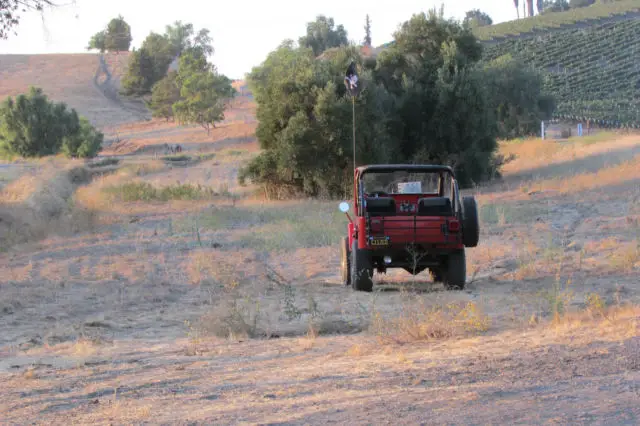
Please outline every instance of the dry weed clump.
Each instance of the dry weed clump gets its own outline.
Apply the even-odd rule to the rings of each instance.
[[[218,337],[232,339],[230,340],[263,337],[267,337],[271,334],[261,327],[261,318],[262,314],[259,302],[248,297],[244,297],[238,292],[234,292],[215,305],[200,321],[203,333],[213,334]]]
[[[210,308],[197,322],[189,325],[189,334],[192,341],[194,335],[204,336],[208,334],[223,338],[235,339],[252,338],[269,335],[263,323],[264,317],[260,300],[260,295],[256,293],[257,289],[251,285],[258,277],[251,277],[244,273],[241,268],[242,259],[237,259],[237,262],[228,261],[220,256],[212,256],[211,252],[202,250],[191,257],[190,264],[194,271],[190,273],[191,282],[205,288],[208,293]]]
[[[635,268],[640,267],[640,240],[636,240],[628,243],[620,244],[609,257],[610,265],[616,270],[630,272],[634,270]]]
[[[586,252],[593,253],[600,253],[604,251],[610,251],[618,247],[622,243],[621,239],[617,237],[610,236],[599,240],[592,240],[588,241],[584,244],[584,248]]]
[[[541,311],[542,315],[551,315],[553,323],[559,323],[569,311],[569,307],[575,295],[575,294],[570,288],[572,281],[569,279],[563,282],[560,277],[560,272],[558,272],[555,281],[550,289],[541,291],[539,295],[542,302]],[[539,322],[539,317],[533,316],[531,322],[534,323]]]
[[[415,341],[444,339],[486,332],[490,328],[491,322],[489,316],[484,313],[480,306],[473,302],[455,302],[444,304],[427,305],[423,298],[404,303],[399,314],[384,315],[379,312],[373,313],[369,330],[382,341],[389,341],[397,343],[405,343]]]
[[[541,249],[530,239],[523,239],[517,247],[517,269],[513,272],[513,280],[523,280],[538,277],[538,270],[537,263]]]
[[[209,260],[197,255],[191,261],[201,269],[192,276],[192,282],[198,281],[200,286],[208,292],[210,308],[199,320],[190,325],[190,335],[196,334],[196,330],[202,336],[211,335],[227,339],[269,338],[275,336],[305,336],[312,341],[318,334],[331,334],[342,331],[345,326],[342,322],[328,321],[311,294],[302,295],[299,288],[290,280],[270,266],[261,262],[254,262],[254,266],[246,265],[246,259],[227,260],[229,256],[212,256]]]
[[[140,177],[158,173],[165,171],[169,168],[163,161],[159,160],[144,161],[146,162],[128,164],[122,167],[119,171],[119,175],[123,177],[131,176],[135,176]]]
[[[585,297],[584,306],[579,309],[567,311],[561,316],[548,322],[539,324],[543,327],[550,327],[559,332],[569,332],[577,330],[589,330],[586,339],[605,337],[610,340],[623,341],[632,338],[637,338],[640,334],[640,307],[633,304],[616,301],[606,302],[598,293],[588,293]]]
[[[59,232],[75,232],[92,227],[95,219],[94,213],[89,209],[77,204],[74,194],[77,187],[88,182],[91,175],[87,168],[70,162],[60,169],[54,166],[46,166],[37,172],[25,175],[3,188],[0,195],[0,248],[7,248],[19,243],[23,243],[44,237],[53,231]]]

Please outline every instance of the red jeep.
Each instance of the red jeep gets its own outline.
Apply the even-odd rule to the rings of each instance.
[[[342,202],[339,209],[349,217],[348,236],[343,238],[341,250],[342,281],[359,291],[372,291],[374,269],[383,274],[389,268],[402,268],[415,276],[428,268],[434,280],[443,283],[447,289],[464,289],[466,278],[465,247],[476,247],[479,239],[479,227],[476,201],[471,195],[460,198],[454,171],[449,166],[433,165],[370,165],[356,168],[354,175],[354,218],[348,215],[349,203]]]

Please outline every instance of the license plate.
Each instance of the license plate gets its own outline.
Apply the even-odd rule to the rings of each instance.
[[[389,241],[387,237],[372,237],[370,240],[370,244],[373,246],[387,246],[389,243]]]

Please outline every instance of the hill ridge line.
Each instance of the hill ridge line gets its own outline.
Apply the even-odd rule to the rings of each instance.
[[[612,23],[617,23],[635,19],[640,17],[640,7],[635,11],[629,11],[622,14],[611,15],[607,17],[603,17],[590,19],[581,20],[570,24],[561,24],[556,27],[543,27],[529,31],[510,35],[495,37],[488,39],[479,39],[479,42],[484,45],[488,45],[495,44],[514,39],[525,39],[537,36],[555,33],[570,30],[587,28],[595,26],[600,26]]]

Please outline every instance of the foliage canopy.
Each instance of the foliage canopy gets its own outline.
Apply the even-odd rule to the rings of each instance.
[[[357,164],[401,162],[446,164],[454,167],[463,186],[488,179],[497,174],[496,137],[505,133],[521,135],[531,130],[528,124],[544,105],[537,75],[530,75],[520,64],[509,62],[496,72],[497,65],[485,66],[481,62],[482,48],[467,26],[444,18],[442,12],[433,11],[414,15],[394,34],[395,42],[374,59],[362,57],[355,46],[336,47],[319,59],[312,45],[285,41],[249,74],[248,81],[257,103],[258,125],[256,135],[264,151],[241,170],[239,180],[241,184],[250,181],[261,185],[269,196],[276,197],[300,193],[307,195],[345,196],[351,189],[353,149],[352,144],[352,100],[346,93],[343,81],[345,69],[353,59],[358,63],[360,83],[365,87],[355,101],[356,149]],[[502,113],[504,124],[496,125],[499,108],[506,108],[510,115]],[[522,84],[505,95],[501,84]],[[529,103],[540,104],[540,108],[525,108]],[[516,95],[519,89],[526,92],[520,100]]]
[[[347,32],[342,24],[336,27],[333,18],[328,18],[323,15],[318,15],[315,21],[307,23],[306,35],[299,38],[299,45],[303,47],[310,47],[316,57],[328,49],[341,46],[348,44]]]
[[[92,36],[87,47],[88,50],[99,50],[102,54],[106,51],[114,52],[129,51],[132,39],[130,26],[121,15],[116,18],[112,19],[104,30],[100,31]]]

